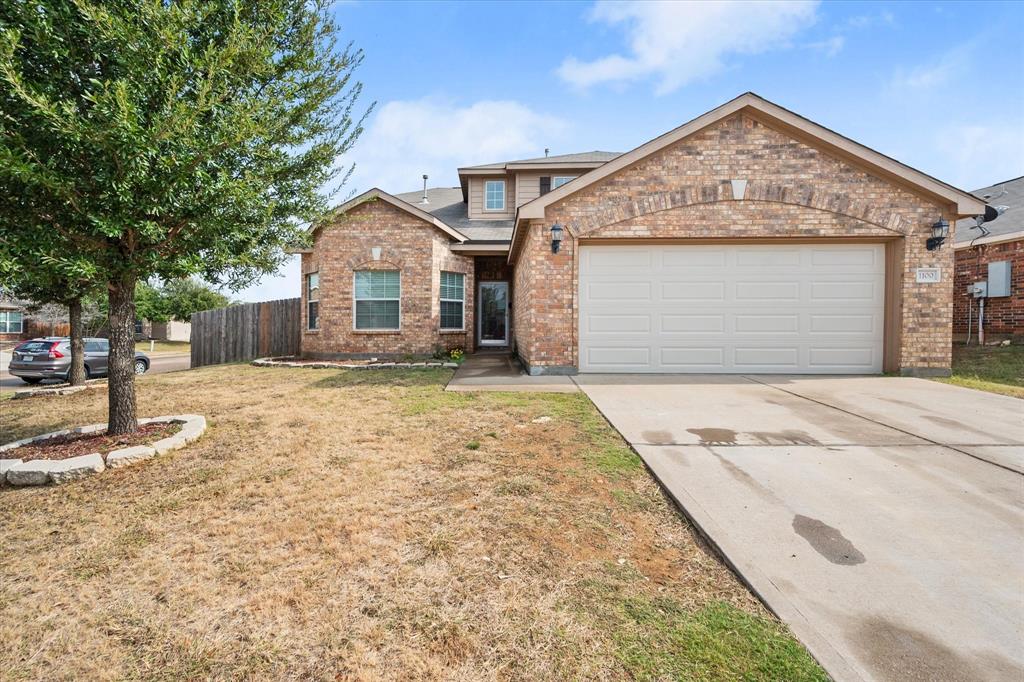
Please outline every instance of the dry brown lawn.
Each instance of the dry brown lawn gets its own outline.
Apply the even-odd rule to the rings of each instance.
[[[354,372],[233,366],[143,377],[139,382],[140,416],[203,413],[211,426],[200,441],[179,452],[60,487],[0,490],[0,678],[7,680],[162,679],[494,680],[615,679],[824,679],[821,669],[698,539],[639,462],[583,395],[443,393],[448,370]],[[105,392],[89,391],[71,396],[0,402],[0,442],[105,418]]]

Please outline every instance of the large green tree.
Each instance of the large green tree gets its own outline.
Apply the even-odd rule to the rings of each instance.
[[[363,53],[337,43],[339,32],[322,0],[8,0],[0,4],[0,224],[49,231],[60,238],[48,257],[84,259],[96,267],[106,285],[110,318],[109,432],[119,435],[137,428],[132,355],[135,283],[157,277],[165,281],[193,275],[237,286],[277,267],[284,258],[283,246],[304,241],[301,225],[325,214],[330,196],[320,190],[332,182],[337,190],[348,176],[337,162],[361,133],[363,117],[353,113],[362,86],[351,78]]]

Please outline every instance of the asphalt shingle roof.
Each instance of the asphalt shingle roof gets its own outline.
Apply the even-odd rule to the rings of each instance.
[[[414,206],[435,216],[447,225],[465,235],[472,241],[509,241],[514,227],[514,220],[469,220],[467,210],[467,205],[463,202],[462,191],[460,187],[452,188],[427,188],[428,204],[422,203],[423,191],[407,192],[393,195]]]
[[[619,152],[595,151],[515,160],[465,167],[467,169],[479,170],[490,169],[500,170],[511,164],[533,164],[550,163],[554,164],[575,163],[605,163],[621,155]]]
[[[970,192],[975,196],[984,200],[992,206],[1004,205],[1009,207],[1004,214],[994,220],[982,224],[992,237],[1024,230],[1024,176]],[[955,233],[955,243],[965,243],[980,237],[984,234],[978,229],[974,217],[958,221]]]

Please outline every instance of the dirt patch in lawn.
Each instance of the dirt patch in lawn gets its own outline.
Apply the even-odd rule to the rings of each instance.
[[[180,430],[181,424],[161,423],[153,423],[140,426],[137,432],[130,434],[110,436],[103,432],[91,434],[70,434],[59,436],[8,451],[8,454],[26,461],[42,459],[51,460],[61,460],[93,453],[106,454],[111,451],[138,445],[148,444],[167,437]]]
[[[350,371],[287,369],[272,372],[236,365],[141,377],[138,409],[147,414],[203,413],[211,425],[200,442],[141,467],[48,490],[0,490],[0,555],[5,558],[0,585],[0,676],[21,679],[243,679],[406,680],[699,679],[798,680],[826,678],[807,653],[706,547],[666,498],[638,459],[582,394],[445,393],[451,370]],[[89,392],[67,397],[58,416],[15,403],[0,412],[0,429],[16,438],[102,419],[105,397]]]

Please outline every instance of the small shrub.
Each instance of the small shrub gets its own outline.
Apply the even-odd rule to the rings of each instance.
[[[450,351],[450,359],[456,362],[461,362],[464,357],[464,350],[456,348]]]
[[[476,450],[480,448],[480,442],[474,440],[466,443],[465,447],[470,450]]]

